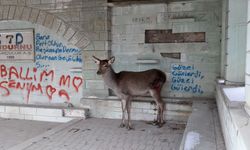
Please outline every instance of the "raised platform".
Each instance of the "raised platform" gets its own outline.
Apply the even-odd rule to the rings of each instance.
[[[85,119],[88,115],[88,109],[84,108],[73,108],[58,106],[49,106],[29,105],[20,105],[1,103],[0,106],[0,117],[3,118],[10,118],[14,119],[31,120],[41,121],[56,122],[67,122],[72,120],[73,119],[78,118]]]
[[[81,103],[84,108],[88,108],[90,111],[89,113],[91,117],[102,118],[104,118],[121,119],[122,115],[121,102],[117,97],[112,96],[112,97],[101,98],[93,97],[86,97],[81,99]],[[192,110],[192,104],[193,100],[191,99],[183,99],[167,98],[162,99],[166,102],[166,107],[165,105],[166,110],[164,114],[165,120],[169,121],[173,121],[182,123],[186,123],[190,114],[191,114]],[[155,119],[156,117],[156,107],[154,102],[152,98],[150,97],[137,97],[132,101],[131,118],[133,120],[140,120],[151,121]]]
[[[250,145],[249,141],[250,135],[250,125],[249,123],[250,117],[245,110],[243,106],[244,106],[245,102],[239,101],[240,102],[235,101],[231,102],[225,94],[223,89],[229,87],[227,86],[222,84],[218,84],[217,87],[216,99],[221,123],[226,146],[228,150],[250,150]]]
[[[221,127],[218,115],[217,107],[216,106],[215,101],[211,102],[211,101],[204,102],[200,102],[198,101],[193,103],[193,110],[187,122],[187,123],[179,150],[226,150],[223,137],[222,134]]]

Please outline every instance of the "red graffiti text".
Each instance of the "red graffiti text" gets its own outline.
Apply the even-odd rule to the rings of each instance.
[[[58,82],[54,81],[55,79],[55,74],[54,70],[45,71],[47,70],[45,70],[38,72],[36,68],[28,68],[24,69],[23,67],[18,67],[12,66],[8,67],[4,65],[0,65],[0,94],[3,96],[7,96],[11,95],[14,90],[25,90],[27,94],[26,97],[27,103],[29,100],[30,94],[34,92],[38,93],[39,94],[43,94],[47,96],[50,101],[56,93],[59,97],[64,98],[68,101],[70,101],[70,97],[68,91],[67,93],[67,89],[73,89],[75,93],[76,92],[79,92],[79,89],[83,83],[83,78],[76,76],[71,77],[70,75],[61,75]]]

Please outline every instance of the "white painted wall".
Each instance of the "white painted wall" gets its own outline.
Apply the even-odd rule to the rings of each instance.
[[[245,86],[246,92],[245,96],[246,100],[246,107],[245,105],[246,110],[250,116],[250,3],[248,0],[247,17],[247,33],[246,42],[247,40],[246,47],[246,60],[245,77]]]
[[[220,44],[221,34],[221,1],[214,0],[216,1],[201,1],[175,2],[167,4],[137,4],[126,6],[117,6],[113,7],[112,12],[112,55],[116,56],[116,61],[114,64],[114,68],[117,72],[123,70],[140,71],[153,68],[157,68],[162,70],[168,75],[168,81],[163,90],[162,95],[166,97],[214,97],[215,89],[215,79],[220,76],[221,42]],[[172,29],[174,33],[193,32],[206,32],[206,42],[200,43],[152,43],[154,44],[145,43],[145,29],[164,29]],[[161,53],[168,53],[171,52],[181,52],[181,60],[161,56]],[[136,63],[142,59],[153,59],[157,63]],[[176,75],[181,72],[182,73],[200,74],[197,76],[190,76]],[[192,68],[190,70],[182,69],[188,67]],[[179,80],[185,80],[183,82]]]
[[[237,1],[233,0],[229,0],[228,3],[228,19],[227,32],[226,51],[226,65],[225,80],[226,78],[228,84],[244,84],[245,78],[245,64],[246,64],[245,60],[246,38],[247,26],[246,21],[247,23],[247,1],[243,0],[239,0]]]
[[[76,106],[80,106],[80,99],[82,96],[83,79],[81,70],[83,62],[82,57],[82,51],[78,48],[67,42],[61,37],[56,35],[54,31],[49,30],[43,26],[34,24],[28,22],[20,21],[8,21],[4,22],[0,22],[0,30],[12,29],[29,28],[34,29],[35,45],[35,62],[0,62],[1,68],[1,75],[3,72],[7,72],[7,76],[1,76],[0,82],[1,86],[0,90],[1,94],[0,99],[2,103],[29,104],[44,105],[61,105],[65,102],[71,102]],[[22,72],[23,76],[27,75],[33,78],[30,80],[24,80],[16,77],[12,75],[11,80],[9,77],[11,67],[16,69],[18,73]],[[51,70],[54,74],[54,78],[51,76],[45,76],[40,80],[42,71],[46,71],[48,74]],[[37,90],[29,90],[28,85],[32,84],[36,86],[41,85],[41,89]],[[60,81],[64,75],[65,79],[68,75],[68,79],[65,84],[62,81],[60,86]],[[22,86],[25,85],[25,89],[17,88],[18,81]],[[10,87],[9,83],[15,83],[14,87]],[[78,72],[74,72],[77,68],[79,68]],[[10,91],[8,95],[6,95],[6,91]],[[37,71],[33,71],[35,67]],[[23,68],[23,71],[20,69]]]

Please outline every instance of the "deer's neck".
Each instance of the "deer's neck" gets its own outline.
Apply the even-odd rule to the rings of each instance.
[[[108,67],[108,69],[102,76],[105,83],[108,87],[114,90],[117,86],[117,75],[111,66],[109,69]]]

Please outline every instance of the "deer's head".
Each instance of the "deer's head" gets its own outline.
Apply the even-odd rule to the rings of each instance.
[[[111,64],[113,64],[115,60],[115,58],[113,55],[110,59],[106,59],[102,60],[94,56],[93,55],[93,59],[96,64],[98,64],[99,67],[98,68],[97,74],[100,75],[105,74],[106,71],[110,68]]]

